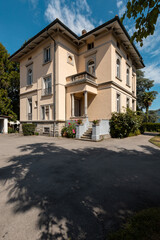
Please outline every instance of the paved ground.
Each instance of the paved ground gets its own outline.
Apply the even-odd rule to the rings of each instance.
[[[0,239],[9,240],[70,240],[105,240],[110,231],[117,229],[122,222],[135,211],[145,208],[152,207],[160,205],[160,150],[147,141],[151,136],[144,136],[133,137],[121,140],[115,139],[109,139],[99,143],[85,142],[67,139],[55,139],[47,137],[26,137],[10,135],[6,136],[0,135]]]

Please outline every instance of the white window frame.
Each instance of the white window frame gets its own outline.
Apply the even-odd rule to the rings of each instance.
[[[87,63],[87,70],[90,74],[95,75],[95,61],[92,59],[90,59]]]
[[[33,70],[32,66],[28,66],[30,67],[27,67],[27,86],[28,86],[32,85],[33,81]]]
[[[31,97],[27,99],[28,104],[27,111],[27,116],[28,120],[33,120],[32,119],[33,107],[32,104],[32,97]],[[29,113],[31,118],[31,119],[29,119]]]
[[[119,79],[121,79],[121,61],[120,57],[117,57],[116,60],[116,77]],[[119,65],[118,63],[119,61]]]
[[[41,105],[41,120],[44,121],[50,121],[51,119],[51,108],[52,104],[49,104],[45,105]],[[47,120],[46,118],[46,110],[47,106],[49,109],[49,116]],[[43,112],[42,108],[43,110],[44,108],[44,114]]]
[[[70,65],[74,66],[74,56],[72,54],[68,53],[67,54],[67,63],[72,64]],[[70,61],[70,59],[71,59],[71,60]]]
[[[51,95],[52,93],[52,76],[50,75],[48,75],[44,77],[43,80],[43,84],[42,82],[43,86],[43,91],[42,95],[45,96]],[[50,84],[50,88],[49,86]]]
[[[130,100],[128,96],[126,99],[126,108],[130,108]]]
[[[121,103],[121,97],[120,93],[117,93],[116,96],[116,107],[117,113],[120,113],[121,111],[120,107]]]
[[[130,68],[131,67],[127,66],[126,71],[126,85],[129,86],[130,86]]]
[[[45,64],[51,61],[51,47],[49,46],[45,48],[44,49],[44,61],[43,59],[44,64]]]
[[[89,43],[87,45],[87,49],[90,50],[94,48],[94,42]]]

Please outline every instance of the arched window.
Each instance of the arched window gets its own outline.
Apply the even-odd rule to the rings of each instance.
[[[28,70],[27,83],[27,85],[31,85],[32,83],[33,74],[32,73],[32,69],[30,67]]]
[[[88,62],[88,72],[91,74],[95,74],[95,64],[93,60],[92,60]]]
[[[126,73],[126,83],[129,87],[130,82],[129,79],[129,68],[127,68]]]
[[[116,73],[117,78],[121,79],[120,78],[120,59],[118,58],[116,62],[117,70],[117,75]]]

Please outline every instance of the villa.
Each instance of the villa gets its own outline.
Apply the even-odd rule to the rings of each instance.
[[[142,58],[134,44],[130,42],[130,38],[126,30],[120,21],[119,17],[115,15],[115,18],[88,32],[84,29],[81,36],[78,36],[73,32],[58,19],[55,20],[36,35],[25,43],[22,47],[11,56],[10,59],[20,63],[20,123],[36,123],[36,131],[42,133],[49,133],[54,136],[59,136],[62,128],[67,120],[83,119],[84,122],[88,120],[90,122],[95,119],[104,120],[110,120],[112,112],[122,112],[126,110],[126,106],[136,111],[136,70],[145,67]]]

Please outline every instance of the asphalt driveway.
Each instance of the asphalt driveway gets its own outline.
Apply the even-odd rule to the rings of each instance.
[[[12,135],[4,136],[0,135],[0,239],[9,240],[94,240],[106,240],[109,232],[118,228],[120,224],[124,222],[127,217],[131,215],[136,211],[150,207],[160,206],[160,150],[148,141],[151,136],[144,136],[133,137],[121,140],[117,139],[109,139],[98,143],[77,141],[68,139],[43,137],[38,136],[25,137]]]

